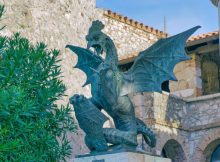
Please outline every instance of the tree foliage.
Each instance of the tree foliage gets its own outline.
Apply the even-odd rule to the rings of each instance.
[[[0,36],[0,160],[5,162],[10,161],[25,161],[44,161],[53,162],[63,160],[65,161],[65,157],[69,155],[71,150],[66,133],[76,129],[70,114],[71,110],[69,106],[58,106],[55,102],[63,96],[65,89],[65,87],[60,78],[61,74],[60,66],[58,64],[60,60],[58,59],[59,51],[55,50],[47,50],[46,45],[42,43],[39,43],[35,46],[30,43],[27,39],[23,38],[18,34],[11,37],[6,37]],[[0,13],[4,11],[0,9]]]

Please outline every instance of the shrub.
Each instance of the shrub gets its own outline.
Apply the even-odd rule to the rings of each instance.
[[[55,50],[47,50],[45,44],[39,43],[35,46],[30,43],[27,39],[23,38],[18,34],[16,34],[12,37],[0,37],[0,161],[26,161],[44,161],[53,162],[63,160],[65,161],[65,157],[70,155],[71,151],[71,148],[67,139],[67,131],[75,131],[75,126],[70,115],[71,111],[69,106],[58,106],[55,102],[63,96],[65,90],[65,86],[60,79],[61,73],[60,67],[58,64],[60,60],[58,60],[59,51]]]

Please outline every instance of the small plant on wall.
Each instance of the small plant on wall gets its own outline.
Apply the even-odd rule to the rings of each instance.
[[[22,161],[26,162],[31,161],[43,161],[52,162],[64,160],[65,162],[65,158],[71,154],[71,148],[68,140],[67,139],[67,131],[75,131],[75,125],[70,114],[71,110],[69,106],[59,106],[54,102],[60,99],[64,95],[65,87],[60,78],[61,74],[60,66],[58,64],[59,60],[58,59],[59,51],[55,50],[47,50],[45,44],[39,43],[34,46],[26,39],[21,37],[18,33],[11,37],[6,37],[0,36],[0,161],[14,161],[18,162]],[[1,10],[0,16],[2,16],[3,10],[3,6],[1,6],[0,12]]]

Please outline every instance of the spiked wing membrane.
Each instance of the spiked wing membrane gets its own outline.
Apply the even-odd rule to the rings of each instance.
[[[78,57],[78,61],[75,67],[81,70],[86,73],[87,79],[83,87],[91,83],[92,81],[92,79],[95,73],[95,71],[98,67],[103,61],[103,60],[100,56],[96,55],[91,51],[87,49],[71,45],[67,45],[66,48],[68,48],[74,52]]]
[[[106,122],[108,119],[103,113],[92,104],[91,103],[87,103],[83,108],[81,107],[78,108],[76,105],[74,108],[76,117],[79,123],[80,128],[87,131],[86,133],[93,134],[98,134],[102,133],[102,129],[104,122]],[[90,127],[88,129],[88,125],[89,123]]]
[[[161,39],[149,48],[144,51],[139,53],[139,55],[134,62],[131,68],[123,74],[124,83],[123,81],[122,89],[120,95],[122,96],[130,93],[139,92],[161,92],[161,85],[164,81],[171,80],[176,80],[176,77],[174,75],[173,70],[176,64],[182,61],[189,60],[190,58],[185,52],[185,45],[188,38],[200,27],[197,26],[177,35],[167,38]]]

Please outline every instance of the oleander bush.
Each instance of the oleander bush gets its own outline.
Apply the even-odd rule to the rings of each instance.
[[[48,162],[65,161],[65,158],[69,156],[71,152],[71,148],[68,140],[67,139],[67,132],[75,130],[75,125],[70,114],[71,114],[71,110],[69,106],[59,106],[55,103],[64,95],[65,87],[60,78],[61,74],[60,66],[58,64],[60,60],[58,59],[59,51],[55,50],[48,50],[43,42],[36,45],[33,45],[27,40],[17,33],[10,37],[0,36],[0,161],[8,162],[12,161],[21,162],[27,162],[31,161],[36,162]],[[2,15],[4,7],[1,5],[0,12],[0,17]]]

